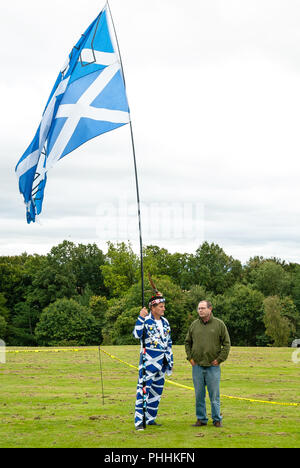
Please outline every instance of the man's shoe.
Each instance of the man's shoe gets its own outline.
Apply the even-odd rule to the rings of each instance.
[[[222,422],[220,421],[215,421],[214,420],[213,425],[218,428],[223,427]]]
[[[143,425],[141,424],[139,425],[134,428],[138,431],[143,431],[144,429]]]
[[[194,427],[207,426],[207,423],[202,421],[198,419],[196,423],[192,425]]]
[[[162,426],[162,424],[159,424],[154,421],[150,423],[147,425],[153,426],[151,425],[158,426]]]

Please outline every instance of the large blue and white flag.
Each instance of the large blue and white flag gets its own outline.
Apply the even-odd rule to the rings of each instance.
[[[35,221],[36,216],[41,213],[48,170],[59,160],[87,141],[96,136],[117,128],[129,122],[129,110],[119,55],[114,46],[110,32],[109,15],[106,5],[99,15],[88,28],[73,48],[66,63],[58,76],[43,113],[41,122],[31,143],[20,159],[16,167],[16,172],[19,182],[19,189],[23,195],[26,206],[27,222]]]

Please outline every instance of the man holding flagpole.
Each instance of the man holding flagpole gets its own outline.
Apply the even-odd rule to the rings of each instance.
[[[171,334],[171,330],[168,320],[164,317],[165,307],[165,299],[159,292],[149,300],[150,314],[145,306],[141,311],[135,325],[133,333],[134,337],[141,340],[141,347],[139,367],[139,375],[137,387],[137,393],[135,409],[135,429],[142,430],[148,425],[157,425],[156,420],[158,409],[162,394],[165,380],[165,374],[171,375],[173,366],[173,358]]]

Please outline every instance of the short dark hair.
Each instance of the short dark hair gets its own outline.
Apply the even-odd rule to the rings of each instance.
[[[212,308],[212,303],[209,301],[205,300],[201,300],[200,302],[199,300],[199,304],[201,302],[206,302],[207,309],[208,308]]]

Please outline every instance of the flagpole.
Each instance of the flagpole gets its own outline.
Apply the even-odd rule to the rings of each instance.
[[[137,166],[136,161],[135,150],[133,134],[131,118],[130,119],[130,129],[132,145],[133,152],[134,168],[135,173],[136,191],[137,201],[138,213],[139,235],[140,249],[141,271],[141,275],[142,297],[142,307],[144,307],[144,280],[143,261],[143,257],[142,236],[141,221],[140,204],[139,187],[138,183]]]
[[[142,233],[141,222],[140,199],[139,188],[137,167],[134,141],[132,123],[131,119],[130,110],[129,111],[129,121],[131,140],[132,149],[134,166],[135,179],[136,189],[137,207],[138,215],[139,237],[140,249],[141,277],[142,297],[142,308],[145,305],[144,300],[144,280],[143,257]],[[125,77],[120,51],[119,44],[113,19],[110,7],[108,0],[107,0],[106,4],[108,8],[113,29],[119,56],[122,75],[123,75],[124,86],[126,91]]]

